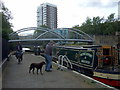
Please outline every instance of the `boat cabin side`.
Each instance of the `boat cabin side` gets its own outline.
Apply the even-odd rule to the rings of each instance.
[[[118,65],[120,61],[119,54],[120,56],[120,53],[117,46],[106,46],[90,45],[83,45],[81,46],[59,46],[54,48],[53,53],[54,57],[58,57],[60,55],[66,55],[71,62],[77,64],[78,64],[85,67],[92,68],[102,68],[108,66]]]

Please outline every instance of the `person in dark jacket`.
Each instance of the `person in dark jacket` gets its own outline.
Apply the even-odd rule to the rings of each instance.
[[[16,51],[22,51],[22,46],[20,42],[18,42],[18,44],[16,46]]]
[[[51,70],[52,62],[52,50],[54,42],[52,41],[51,41],[46,45],[45,50],[45,56],[46,64],[45,71],[49,72],[53,71]]]
[[[18,44],[16,46],[16,57],[18,60],[18,55],[21,55],[21,61],[23,58],[22,46],[20,42],[18,42]]]

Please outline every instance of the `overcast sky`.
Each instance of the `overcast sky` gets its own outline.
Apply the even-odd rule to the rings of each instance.
[[[90,18],[98,16],[108,18],[106,17],[112,13],[115,13],[115,16],[118,16],[118,1],[120,1],[120,0],[2,0],[7,8],[12,12],[13,19],[11,21],[14,27],[13,28],[14,31],[24,28],[31,27],[36,27],[37,25],[37,8],[40,4],[45,3],[49,3],[57,5],[58,13],[58,28],[70,28],[76,25],[81,25],[84,21],[85,23],[86,17],[90,17]]]

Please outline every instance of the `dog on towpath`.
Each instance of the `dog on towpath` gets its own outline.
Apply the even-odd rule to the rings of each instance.
[[[45,62],[43,61],[39,63],[31,63],[30,67],[29,68],[29,73],[31,73],[31,69],[34,75],[34,71],[36,67],[37,70],[37,75],[38,73],[39,68],[40,70],[41,75],[43,75],[42,70],[43,65],[45,65]]]

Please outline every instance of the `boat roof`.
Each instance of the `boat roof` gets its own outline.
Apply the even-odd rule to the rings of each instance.
[[[97,45],[82,45],[80,46],[56,46],[59,48],[71,49],[82,50],[86,50],[91,49],[89,50],[96,48],[101,47]]]

